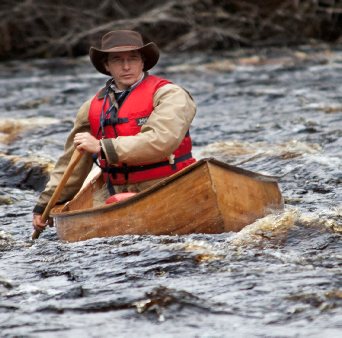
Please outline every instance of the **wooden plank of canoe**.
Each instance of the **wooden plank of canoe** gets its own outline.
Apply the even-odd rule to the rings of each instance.
[[[213,183],[213,188],[217,195],[218,206],[221,213],[224,224],[225,232],[233,231],[237,232],[247,225],[253,223],[256,219],[264,217],[268,213],[275,209],[283,209],[283,199],[277,183],[266,177],[249,175],[242,171],[226,171],[228,167],[209,162],[208,164],[211,178]]]
[[[63,211],[73,210],[92,209],[93,207],[93,200],[94,202],[93,194],[98,190],[102,188],[104,184],[104,181],[101,173],[100,173],[95,176],[93,182],[91,179],[85,187],[81,189],[79,193],[77,193],[73,200],[67,205],[63,209]]]
[[[192,233],[220,233],[224,231],[224,227],[215,192],[213,189],[208,164],[205,162],[190,171],[188,175],[181,175],[178,179],[169,181],[165,186],[153,191],[153,194],[147,194],[142,198],[132,198],[132,202],[123,204],[119,209],[114,204],[112,210],[110,205],[80,212],[69,212],[59,218],[55,213],[57,232],[60,238],[71,242],[80,241],[96,237],[105,237],[129,234],[148,235],[180,235]]]

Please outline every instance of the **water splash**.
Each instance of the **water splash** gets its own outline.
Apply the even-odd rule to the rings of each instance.
[[[210,156],[230,158],[231,161],[239,161],[240,165],[249,161],[255,160],[256,158],[274,156],[280,159],[287,159],[299,157],[305,154],[313,155],[320,154],[322,148],[318,144],[292,140],[283,144],[271,144],[264,142],[251,143],[249,142],[240,142],[235,140],[235,141],[216,142],[207,146],[200,152],[199,156],[206,157]],[[242,160],[237,159],[236,157],[246,156],[244,155],[254,155]]]
[[[9,141],[22,132],[32,128],[45,126],[53,124],[57,124],[61,122],[59,119],[43,117],[44,118],[36,117],[31,118],[15,119],[6,119],[0,118],[0,143],[7,142]]]

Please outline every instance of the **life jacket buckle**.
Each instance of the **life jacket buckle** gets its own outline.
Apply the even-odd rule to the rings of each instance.
[[[110,117],[109,122],[111,125],[115,125],[118,124],[119,121],[117,117]]]
[[[126,166],[128,165],[124,163],[123,164],[122,170],[126,181],[128,181],[128,177],[129,173],[133,172],[131,167],[130,166]]]

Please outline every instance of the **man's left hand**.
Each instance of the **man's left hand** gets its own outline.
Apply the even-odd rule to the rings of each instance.
[[[84,132],[86,133],[78,133],[75,135],[74,142],[74,147],[80,151],[87,151],[91,153],[97,153],[101,152],[100,141],[98,140],[88,132]]]

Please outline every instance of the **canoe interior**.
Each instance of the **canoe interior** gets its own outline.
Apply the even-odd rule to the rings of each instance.
[[[112,236],[128,234],[149,235],[180,235],[192,233],[218,233],[230,231],[239,231],[245,226],[268,213],[268,209],[283,209],[283,200],[277,184],[277,178],[265,176],[231,166],[213,159],[203,159],[158,183],[152,187],[129,198],[109,205],[93,208],[93,193],[103,186],[102,176],[90,182],[88,186],[71,201],[66,206],[53,209],[51,215],[56,218],[57,232],[60,238],[70,241],[78,241],[96,237]]]
[[[104,181],[102,175],[98,175],[98,176],[93,179],[95,180],[90,181],[88,185],[75,196],[73,200],[72,200],[61,209],[61,212],[73,211],[80,210],[84,210],[93,208],[93,203],[94,201],[93,194],[104,186]]]

